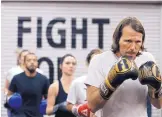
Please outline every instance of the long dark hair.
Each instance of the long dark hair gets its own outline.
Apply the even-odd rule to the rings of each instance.
[[[71,54],[65,54],[61,59],[59,64],[62,65],[66,57],[70,57],[69,56],[74,58],[77,59]]]
[[[72,57],[76,59],[72,54],[65,54],[65,55],[61,57],[61,58],[58,62],[58,79],[60,79],[62,75],[62,71],[59,66],[62,65],[66,57],[70,57],[68,56]]]

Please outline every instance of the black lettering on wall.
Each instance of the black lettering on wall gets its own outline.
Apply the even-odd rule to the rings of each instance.
[[[77,29],[76,26],[76,18],[72,18],[72,43],[71,47],[74,48],[76,48],[76,36],[77,34],[81,34],[82,36],[82,40],[83,38],[82,43],[82,48],[87,48],[87,19],[85,18],[82,19],[82,23],[83,21],[82,25],[82,29]]]
[[[17,38],[18,36],[18,41],[16,42],[18,42],[17,46],[19,47],[23,47],[23,34],[26,33],[31,33],[31,28],[27,27],[25,27],[27,28],[23,27],[23,23],[26,22],[31,22],[31,17],[18,17],[18,34]]]
[[[61,57],[58,57],[57,62],[57,69],[58,67],[57,71],[58,77],[58,79],[59,81],[62,75],[62,72],[60,68],[60,65]]]
[[[37,47],[40,48],[42,47],[42,18],[40,17],[38,17],[37,22]]]
[[[110,20],[108,19],[102,19],[94,18],[96,19],[92,19],[92,23],[97,24],[98,24],[98,40],[99,38],[98,43],[99,44],[98,47],[102,49],[104,48],[103,45],[103,28],[104,24],[109,24],[110,22]]]
[[[58,48],[65,48],[65,42],[66,32],[64,29],[60,29],[59,28],[58,33],[61,37],[61,42],[59,43],[54,42],[54,38],[52,36],[52,32],[53,26],[57,23],[63,23],[64,24],[65,23],[65,19],[63,18],[57,18],[52,20],[51,20],[48,25],[48,27],[47,25],[46,35],[48,42],[49,43],[51,47]]]
[[[47,63],[49,67],[49,80],[50,84],[52,84],[54,80],[54,66],[52,61],[47,57],[43,57],[39,59],[38,62],[39,67],[40,66],[42,62],[47,62]]]

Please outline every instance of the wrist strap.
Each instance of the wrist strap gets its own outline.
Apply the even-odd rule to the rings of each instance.
[[[102,84],[101,82],[100,89],[100,94],[103,99],[108,100],[111,96],[114,91],[110,89],[109,90],[109,86],[108,88],[105,82],[103,82]]]
[[[80,115],[78,113],[78,106],[74,105],[72,108],[72,113],[76,116]]]

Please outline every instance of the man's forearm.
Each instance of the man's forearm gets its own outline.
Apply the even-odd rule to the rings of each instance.
[[[7,92],[7,96],[11,96],[13,93],[13,91],[12,93],[9,89]]]
[[[162,97],[158,99],[154,99],[150,97],[151,103],[153,106],[159,109],[161,109],[162,105]]]
[[[88,86],[87,89],[87,95],[88,105],[93,113],[95,113],[95,112],[103,107],[107,101],[108,100],[104,100],[100,95],[100,90],[97,88],[92,86]]]

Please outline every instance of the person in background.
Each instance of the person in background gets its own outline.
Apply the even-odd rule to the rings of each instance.
[[[5,95],[7,95],[8,89],[11,81],[14,76],[24,71],[25,70],[24,63],[24,56],[28,54],[30,52],[27,50],[22,50],[19,54],[17,53],[16,52],[17,56],[17,66],[15,66],[8,70],[8,71],[5,77],[5,84],[4,87],[5,85],[4,90]],[[7,108],[7,113],[8,117],[11,117],[11,111],[10,113],[11,109],[6,101],[5,102],[4,107]]]
[[[75,79],[72,83],[70,87],[70,89],[67,100],[67,109],[73,113],[75,115],[79,117],[82,116],[87,116],[91,114],[92,115],[90,116],[94,116],[94,114],[89,112],[91,111],[89,109],[88,111],[86,107],[87,103],[86,89],[86,85],[84,84],[85,80],[87,77],[87,75],[85,75]],[[87,56],[86,59],[87,66],[89,66],[89,64],[92,58],[96,55],[101,53],[103,52],[99,49],[94,49],[90,51]]]
[[[18,74],[22,72],[24,72],[25,68],[24,63],[24,58],[29,52],[29,50],[25,50],[25,49],[21,51],[18,55],[17,62],[17,66],[13,67],[10,69],[8,71],[6,75],[5,82],[5,88],[4,89],[5,93],[7,93],[9,85],[13,77]],[[38,68],[36,69],[37,71],[38,72],[42,74],[43,74],[43,71]]]
[[[76,117],[73,114],[66,109],[66,102],[67,96],[69,92],[69,88],[71,84],[74,79],[74,74],[76,67],[77,62],[75,57],[74,56],[70,54],[67,54],[63,56],[60,63],[60,67],[62,74],[60,80],[56,80],[53,84],[50,85],[48,92],[47,103],[46,114],[49,115],[55,114],[55,117]]]
[[[17,61],[17,66],[13,67],[10,69],[9,70],[7,73],[5,81],[5,86],[4,90],[5,88],[5,93],[7,93],[9,85],[14,75],[15,76],[17,74],[18,74],[24,71],[25,70],[24,61],[24,56],[25,56],[30,52],[27,50],[23,50],[19,53]]]
[[[11,117],[43,117],[39,112],[39,104],[41,103],[42,97],[47,97],[48,88],[49,86],[49,82],[47,78],[43,75],[37,72],[36,70],[38,67],[38,63],[37,56],[33,53],[29,52],[28,54],[24,56],[24,72],[22,72],[18,74],[13,77],[11,82],[7,93],[8,99],[8,103],[10,104],[11,102],[20,102],[21,99],[22,103],[22,106],[21,104],[19,108],[12,108],[11,115]],[[14,93],[18,93],[20,95],[18,95]],[[16,106],[17,103],[15,103]],[[13,104],[12,106],[14,106]]]

